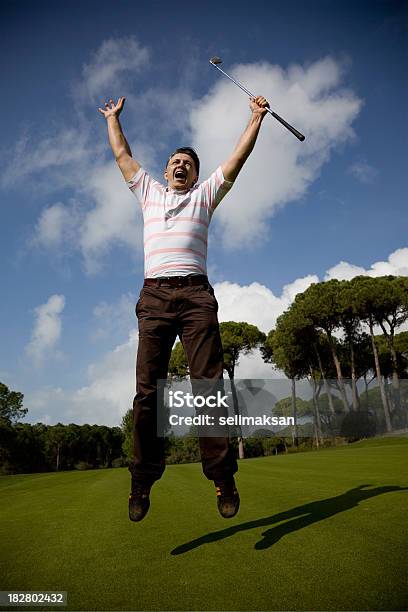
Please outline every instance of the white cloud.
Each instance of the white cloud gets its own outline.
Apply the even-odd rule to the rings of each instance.
[[[372,264],[370,268],[366,269],[364,267],[358,266],[342,261],[331,268],[327,271],[324,280],[329,280],[335,278],[339,280],[349,280],[358,275],[365,275],[375,277],[388,275],[403,276],[408,276],[408,248],[400,248],[390,254],[387,261],[379,261]]]
[[[59,202],[43,210],[37,223],[33,239],[33,244],[47,248],[58,247],[65,241],[71,242],[75,240],[76,233],[80,220],[79,212],[75,204],[67,206],[60,202]]]
[[[351,264],[344,261],[341,261],[327,271],[324,280],[329,280],[333,279],[342,280],[350,280],[356,276],[366,274],[366,270],[362,267]]]
[[[134,74],[140,72],[147,64],[149,57],[149,51],[140,45],[134,37],[128,37],[105,40],[93,54],[91,61],[83,66],[82,77],[72,86],[73,103],[78,107],[73,110],[73,119],[66,118],[58,125],[52,125],[46,133],[30,134],[26,128],[18,139],[10,163],[3,168],[1,179],[2,186],[7,187],[13,184],[21,183],[24,178],[32,174],[48,171],[47,179],[40,182],[41,188],[49,191],[62,187],[81,188],[81,183],[85,183],[90,168],[106,149],[106,140],[102,143],[93,136],[94,124],[89,122],[83,111],[84,98],[91,98],[95,106],[95,122],[105,121],[97,110],[97,104],[101,104],[117,91],[129,90]],[[31,189],[40,187],[36,183]]]
[[[253,283],[247,286],[241,286],[235,283],[226,282],[218,283],[214,285],[219,306],[219,321],[243,321],[255,325],[266,334],[275,327],[277,319],[290,305],[297,293],[304,292],[312,283],[320,281],[317,276],[309,275],[284,286],[281,295],[277,296],[267,287],[258,283]],[[249,354],[241,357],[235,374],[236,378],[249,379],[266,379],[285,376],[282,373],[272,368],[272,364],[267,364],[263,361],[260,351],[256,350]]]
[[[40,214],[33,234],[28,241],[28,247],[39,246],[53,250],[59,255],[79,251],[82,255],[86,273],[95,273],[102,267],[103,259],[113,245],[121,245],[141,255],[141,223],[137,213],[139,206],[127,189],[115,162],[104,163],[106,154],[112,160],[106,133],[105,119],[97,112],[97,104],[95,100],[94,121],[85,116],[83,96],[99,97],[134,88],[134,74],[140,72],[147,64],[149,56],[148,50],[140,45],[134,37],[105,40],[82,70],[82,78],[73,85],[73,102],[79,106],[70,117],[59,124],[54,124],[45,132],[34,135],[25,130],[17,142],[11,161],[3,170],[0,179],[3,187],[25,183],[32,175],[41,174],[41,180],[30,181],[30,190],[48,194],[56,190],[69,189],[72,195],[67,203],[58,202],[47,206]],[[145,163],[155,165],[151,134],[148,140],[136,142],[136,150]],[[151,108],[140,99],[142,114],[137,116],[138,122],[143,124],[143,113],[151,115]],[[162,124],[155,116],[155,129]],[[165,91],[160,105],[165,108]],[[65,251],[61,251],[62,244],[66,246]]]
[[[92,171],[84,187],[94,203],[93,208],[87,212],[80,230],[79,245],[83,255],[87,273],[93,273],[98,271],[103,257],[113,245],[124,245],[136,252],[142,252],[142,218],[138,201],[132,195],[124,184],[123,179],[115,163],[111,162]]]
[[[359,181],[364,184],[370,184],[374,183],[378,175],[378,171],[364,160],[360,160],[352,164],[348,169],[348,173],[355,177]]]
[[[147,48],[141,46],[133,36],[119,38],[112,38],[104,41],[94,54],[90,62],[84,65],[82,75],[82,80],[79,87],[75,88],[76,93],[81,93],[81,89],[87,92],[88,96],[93,99],[97,98],[102,104],[102,99],[106,100],[116,92],[122,89],[125,85],[125,78],[128,78],[127,73],[133,73],[138,72],[149,63],[149,53]]]
[[[43,210],[36,225],[30,244],[59,251],[64,244],[68,250],[81,252],[86,273],[91,274],[97,273],[102,267],[104,257],[113,246],[125,246],[135,253],[142,253],[142,217],[139,204],[126,187],[115,162],[111,162],[88,170],[81,183],[82,197],[93,203],[91,209],[73,199],[68,205],[59,202]]]
[[[78,176],[86,170],[84,166],[92,156],[92,151],[89,142],[89,131],[83,127],[79,128],[74,126],[68,127],[60,126],[57,130],[53,129],[48,135],[35,138],[25,133],[20,137],[10,161],[3,169],[1,177],[1,185],[6,188],[17,183],[27,189],[27,177],[40,172],[44,178],[46,172],[52,172],[47,175],[47,180],[38,181],[30,183],[30,190],[52,191],[58,188],[71,187],[78,184]]]
[[[246,286],[226,281],[214,284],[219,307],[219,321],[244,321],[257,326],[262,331],[266,333],[275,326],[277,317],[287,309],[297,293],[304,291],[309,285],[319,280],[317,276],[309,275],[309,276],[297,279],[292,283],[285,285],[280,296],[276,296],[269,288],[256,282]]]
[[[36,318],[30,343],[26,346],[26,353],[33,361],[37,366],[41,365],[45,358],[55,355],[55,348],[60,338],[62,329],[61,314],[64,309],[65,303],[65,296],[54,294],[49,298],[47,302],[39,306],[35,310]]]
[[[25,404],[31,408],[28,415],[30,422],[42,421],[49,424],[74,422],[78,424],[91,423],[104,424],[110,426],[116,426],[120,425],[122,417],[132,405],[135,389],[135,358],[137,347],[137,332],[133,331],[129,336],[127,341],[101,356],[100,360],[91,364],[88,369],[88,384],[74,391],[70,391],[57,387],[47,387],[31,393],[25,393]]]
[[[58,387],[52,387],[48,386],[40,389],[32,393],[25,393],[25,405],[29,407],[29,411],[27,416],[30,422],[40,422],[48,425],[52,425],[59,422],[64,423],[68,423],[69,421],[66,416],[66,408],[70,403],[69,393]]]
[[[234,376],[238,379],[262,379],[281,378],[285,378],[284,374],[280,371],[274,368],[272,364],[265,363],[259,350],[255,350],[249,354],[241,356]]]
[[[136,326],[137,322],[135,312],[135,307],[137,300],[136,294],[128,293],[123,295],[116,301],[112,303],[108,303],[104,301],[100,302],[93,310],[96,326],[90,337],[95,341],[115,337],[116,339],[124,334],[128,335]]]
[[[131,408],[135,391],[135,359],[138,335],[135,329],[129,336],[128,340],[103,356],[99,361],[90,365],[88,369],[89,384],[77,390],[72,396],[69,411],[69,415],[72,420],[81,419],[81,422],[100,422],[112,425],[118,425],[126,411]]]
[[[306,67],[292,66],[286,71],[277,66],[266,63],[235,66],[230,73],[256,94],[261,93],[269,99],[273,109],[306,135],[306,139],[302,144],[269,115],[265,118],[256,146],[237,181],[236,185],[216,214],[215,218],[221,228],[220,234],[225,246],[232,248],[267,235],[267,220],[282,206],[303,196],[309,186],[318,176],[322,165],[327,162],[333,149],[340,144],[353,138],[354,133],[351,126],[360,111],[363,102],[352,92],[341,88],[343,69],[341,64],[330,58],[325,58]],[[214,88],[202,99],[195,103],[191,115],[193,142],[203,161],[203,177],[213,170],[213,166],[228,159],[249,117],[248,101],[239,89],[222,77]]]

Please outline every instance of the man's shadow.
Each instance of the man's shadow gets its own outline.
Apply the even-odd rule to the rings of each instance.
[[[241,531],[272,525],[276,523],[286,522],[266,530],[262,534],[263,538],[255,544],[255,549],[260,550],[268,548],[279,541],[283,536],[296,531],[350,509],[358,506],[360,502],[385,493],[408,490],[408,487],[391,486],[385,486],[364,490],[370,484],[363,484],[335,497],[313,502],[264,518],[239,524],[207,534],[177,547],[171,551],[172,555],[182,554],[203,545],[230,537]]]

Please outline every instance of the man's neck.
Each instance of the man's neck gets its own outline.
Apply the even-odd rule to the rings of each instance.
[[[190,188],[186,187],[185,189],[178,189],[167,186],[166,191],[181,195],[186,193],[189,191],[194,187],[192,185]]]

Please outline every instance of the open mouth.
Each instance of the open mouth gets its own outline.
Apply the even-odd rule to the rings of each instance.
[[[186,174],[183,170],[176,170],[174,176],[176,180],[185,180],[187,175]]]

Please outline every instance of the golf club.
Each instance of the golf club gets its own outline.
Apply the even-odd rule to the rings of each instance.
[[[238,86],[242,90],[252,98],[256,97],[247,89],[240,83],[224,71],[218,65],[222,63],[222,59],[218,57],[213,57],[208,61],[215,67],[223,74]],[[301,141],[305,141],[305,136],[302,134],[292,126],[276,113],[266,106],[266,110],[285,127],[297,137]]]

